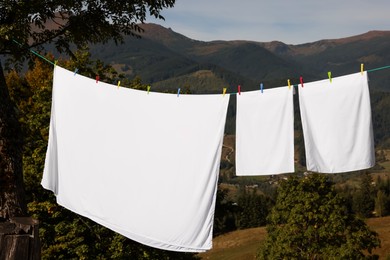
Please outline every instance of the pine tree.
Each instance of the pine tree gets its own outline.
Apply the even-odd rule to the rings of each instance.
[[[282,183],[279,189],[276,204],[268,218],[267,230],[268,234],[267,238],[259,253],[259,259],[363,259],[365,250],[370,254],[372,250],[380,245],[378,234],[368,229],[367,224],[349,212],[344,205],[344,200],[334,191],[334,186],[325,176],[317,174],[312,174],[307,177],[301,178],[293,176]]]

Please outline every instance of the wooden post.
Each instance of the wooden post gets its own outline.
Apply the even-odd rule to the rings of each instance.
[[[17,260],[21,259],[26,260],[38,260],[41,258],[39,234],[39,228],[38,221],[33,219],[30,217],[17,217],[9,219],[10,221],[0,223],[0,260]]]

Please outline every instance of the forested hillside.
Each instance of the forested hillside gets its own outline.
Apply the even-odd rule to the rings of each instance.
[[[332,71],[333,77],[360,71],[360,64],[364,62],[366,70],[388,65],[390,58],[390,31],[374,31],[358,36],[334,40],[323,40],[311,43],[296,45],[290,45],[278,42],[221,41],[204,42],[190,39],[171,30],[155,24],[143,24],[144,31],[139,39],[129,37],[125,39],[125,44],[117,46],[112,42],[102,45],[91,46],[91,53],[130,77],[140,76],[146,84],[150,84],[156,89],[169,86],[176,89],[174,81],[178,76],[180,84],[186,77],[185,84],[193,87],[200,93],[212,92],[218,93],[225,87],[232,87],[234,92],[237,85],[241,85],[244,90],[258,89],[261,82],[268,88],[283,86],[287,85],[287,79],[291,79],[293,84],[299,83],[299,77],[303,76],[306,82],[327,78],[327,72]],[[372,89],[390,91],[390,77],[387,72],[379,71],[369,75]],[[199,81],[191,75],[198,70],[209,70],[214,73],[210,77],[211,85],[199,88]]]

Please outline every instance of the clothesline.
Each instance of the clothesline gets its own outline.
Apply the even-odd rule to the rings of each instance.
[[[54,62],[53,62],[40,54],[33,50],[29,49],[29,51],[38,57],[44,60],[54,66],[58,65],[57,64],[57,60]],[[386,65],[388,66],[384,66],[368,70],[366,70],[367,72],[368,73],[386,69],[390,69],[390,65]],[[235,95],[237,94],[242,91],[239,88],[238,92],[226,93],[226,89],[223,90],[223,95],[227,94],[230,95]],[[23,45],[15,40],[12,41],[21,47]],[[291,84],[292,88],[300,84]],[[178,97],[180,92],[180,87],[178,90]],[[302,76],[301,78],[301,84],[302,82]],[[149,91],[150,87],[149,89],[148,87],[148,93]],[[263,89],[263,86],[260,88]],[[97,75],[97,79],[98,81],[98,77]],[[78,70],[77,68],[76,70]],[[262,83],[261,84],[262,86]]]

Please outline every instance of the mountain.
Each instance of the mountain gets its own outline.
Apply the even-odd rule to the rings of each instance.
[[[155,89],[176,89],[181,86],[187,86],[195,93],[216,93],[221,92],[223,87],[228,87],[234,92],[237,85],[241,85],[244,91],[258,89],[261,82],[266,87],[277,87],[286,85],[287,79],[291,79],[293,84],[297,84],[300,76],[304,77],[305,82],[327,78],[327,72],[331,70],[334,77],[359,71],[361,62],[365,64],[365,69],[371,69],[383,66],[390,65],[390,31],[373,31],[360,35],[341,39],[323,40],[305,44],[293,45],[280,42],[226,41],[216,41],[206,42],[191,39],[172,30],[155,24],[145,24],[141,26],[145,30],[140,39],[133,37],[125,37],[125,44],[116,46],[111,42],[90,47],[92,55],[113,65],[121,72],[131,77],[139,75],[145,83],[150,83]],[[369,80],[371,88],[384,91],[390,91],[390,77],[389,71],[384,70],[373,73]]]

